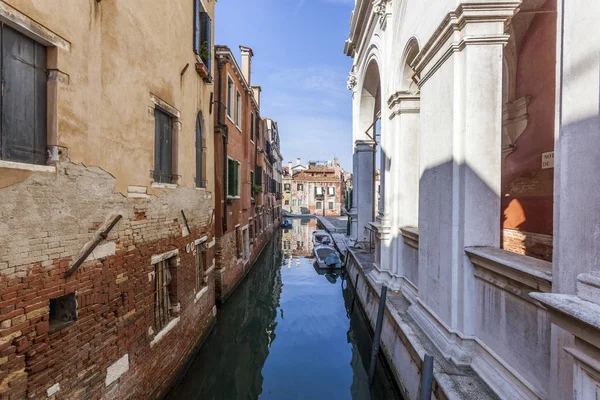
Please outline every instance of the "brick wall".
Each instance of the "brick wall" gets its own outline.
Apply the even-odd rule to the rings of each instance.
[[[552,262],[553,246],[553,235],[548,235],[521,231],[513,229],[502,229],[502,248],[515,253],[525,255]]]
[[[179,366],[206,331],[214,317],[214,273],[209,274],[207,288],[197,296],[195,284],[196,268],[192,242],[207,235],[207,243],[213,243],[210,217],[213,205],[210,193],[184,188],[174,189],[157,196],[133,199],[114,192],[114,178],[98,168],[88,168],[66,162],[58,165],[58,174],[36,173],[22,183],[0,190],[0,302],[0,398],[45,398],[49,393],[58,398],[156,398],[168,387]],[[180,310],[179,318],[168,333],[160,335],[154,328],[154,289],[152,256],[177,249],[178,264],[174,278]],[[49,300],[72,292],[76,292],[78,317],[75,323],[53,334],[49,334]],[[64,278],[73,261],[103,223],[116,213],[123,217],[97,249],[71,278]],[[215,248],[208,244],[206,260],[212,266]],[[186,213],[191,232],[187,232],[180,210]]]
[[[250,247],[250,252],[248,260],[238,259],[237,254],[235,238],[235,230],[228,232],[222,237],[216,239],[216,271],[215,275],[216,297],[218,301],[224,302],[232,291],[243,278],[275,231],[279,224],[274,224],[264,229],[262,233],[256,232],[254,240]]]

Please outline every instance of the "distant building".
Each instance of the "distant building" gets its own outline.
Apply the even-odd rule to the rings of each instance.
[[[337,216],[341,215],[341,207],[342,177],[340,168],[337,159],[332,162],[328,162],[324,163],[314,162],[309,163],[309,167],[293,173],[291,181],[290,196],[291,200],[290,211],[295,214],[315,214],[331,216]],[[297,166],[301,166],[299,159]]]

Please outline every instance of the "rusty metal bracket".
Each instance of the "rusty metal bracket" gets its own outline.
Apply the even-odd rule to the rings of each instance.
[[[65,279],[71,277],[79,268],[87,258],[100,243],[107,238],[108,234],[114,227],[119,221],[123,217],[120,215],[115,215],[111,217],[111,218],[102,230],[96,234],[92,241],[84,251],[80,255],[71,268],[65,275]]]
[[[188,231],[188,234],[191,234],[191,230],[189,226],[187,218],[183,210],[181,210],[181,213],[186,227]]]

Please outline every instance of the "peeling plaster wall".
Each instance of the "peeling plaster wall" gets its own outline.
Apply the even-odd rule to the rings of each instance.
[[[61,396],[93,398],[106,397],[155,397],[167,388],[178,367],[210,325],[214,303],[214,276],[210,274],[208,289],[198,302],[195,284],[196,271],[195,258],[190,246],[197,238],[213,236],[211,223],[212,199],[210,193],[184,188],[141,199],[128,198],[114,190],[115,178],[100,169],[67,162],[59,162],[57,174],[36,173],[23,182],[0,190],[0,305],[0,352],[6,356],[0,358],[0,397],[5,394],[38,397],[59,383]],[[179,264],[175,278],[174,292],[181,309],[179,324],[152,348],[149,344],[158,333],[154,329],[154,282],[150,277],[154,269],[151,256],[178,249]],[[64,277],[83,247],[94,235],[102,224],[115,214],[123,216],[100,246],[114,242],[114,252],[105,250],[88,259],[70,279]],[[72,292],[76,292],[78,317],[75,323],[55,333],[49,332],[49,300]],[[126,355],[129,361],[128,370],[117,378],[106,378],[109,366]],[[214,259],[214,249],[207,249],[207,260],[210,266]],[[180,210],[186,213],[191,232],[187,232]]]

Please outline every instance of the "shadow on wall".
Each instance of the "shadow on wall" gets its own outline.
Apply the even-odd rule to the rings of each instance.
[[[557,234],[557,247],[561,248],[557,265],[563,268],[573,265],[573,273],[568,282],[568,289],[559,285],[560,292],[575,292],[576,274],[584,272],[584,268],[598,268],[598,261],[600,257],[600,200],[600,175],[597,168],[600,163],[600,115],[568,124],[562,126],[559,138],[555,145],[559,149],[556,169],[557,196],[556,203],[562,213],[555,213],[559,230]],[[561,271],[561,275],[569,271]]]

